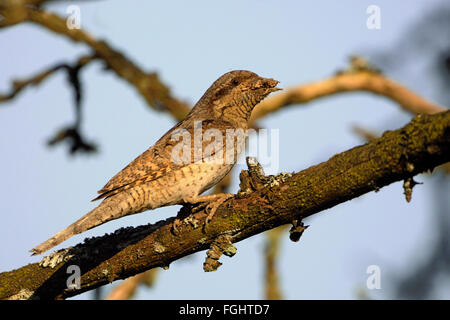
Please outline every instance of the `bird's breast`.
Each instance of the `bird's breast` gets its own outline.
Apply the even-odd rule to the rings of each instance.
[[[183,197],[190,196],[195,196],[200,194],[207,190],[219,182],[230,171],[234,164],[219,163],[211,162],[202,162],[200,163],[195,163],[187,165],[176,172],[176,184],[178,189],[183,193]]]
[[[200,162],[189,164],[177,170],[172,171],[168,174],[147,184],[138,187],[140,190],[133,190],[138,195],[143,195],[139,199],[139,205],[140,211],[171,205],[182,203],[184,198],[194,197],[199,195],[216,184],[230,171],[234,164]]]

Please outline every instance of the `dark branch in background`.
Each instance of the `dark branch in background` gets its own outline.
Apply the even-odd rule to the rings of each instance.
[[[97,150],[95,144],[86,141],[81,132],[80,128],[82,117],[82,109],[81,105],[82,99],[82,86],[79,78],[80,70],[96,58],[95,56],[82,56],[73,65],[65,63],[58,64],[25,80],[17,80],[13,81],[13,86],[9,93],[0,95],[0,103],[8,101],[12,99],[22,92],[26,87],[38,85],[43,81],[56,72],[62,70],[66,72],[68,82],[74,94],[75,120],[73,124],[58,131],[54,137],[49,140],[48,144],[51,146],[58,144],[63,141],[68,142],[70,153],[83,152],[93,152]]]
[[[62,69],[66,70],[69,69],[80,69],[92,61],[97,57],[94,56],[83,56],[72,66],[70,66],[66,63],[60,63],[50,68],[30,77],[26,79],[20,80],[12,80],[12,87],[9,93],[4,94],[0,94],[0,103],[3,103],[13,99],[19,94],[26,88],[30,86],[35,86],[41,84],[42,81],[46,80],[49,76]]]
[[[0,14],[10,17],[1,23],[0,27],[3,27],[23,22],[31,22],[39,25],[58,34],[65,36],[76,42],[81,42],[89,46],[95,53],[97,57],[105,61],[106,65],[120,77],[129,82],[132,86],[136,88],[150,106],[159,111],[167,111],[177,120],[183,119],[191,107],[185,103],[178,100],[172,96],[169,88],[159,80],[157,73],[149,73],[145,72],[138,67],[130,60],[125,55],[114,49],[110,45],[103,41],[98,40],[86,32],[80,29],[68,29],[64,18],[52,13],[33,8],[22,8],[22,15],[14,15],[7,10],[0,10]]]
[[[0,28],[9,26],[24,22],[34,22],[52,31],[68,37],[74,41],[86,43],[95,53],[95,57],[104,61],[109,69],[113,71],[120,77],[128,81],[132,86],[136,88],[150,106],[159,111],[167,111],[177,120],[182,120],[190,109],[188,105],[172,97],[169,88],[160,81],[157,73],[147,73],[143,71],[121,53],[109,46],[106,42],[97,40],[82,30],[78,29],[68,29],[65,20],[57,15],[31,7],[15,6],[17,7],[0,7],[0,13],[4,18],[0,22]],[[76,119],[74,125],[59,130],[48,144],[52,146],[62,141],[68,141],[71,154],[78,152],[91,152],[96,150],[96,146],[92,143],[86,141],[80,131],[81,115],[81,102],[82,94],[79,73],[82,67],[92,59],[88,57],[86,61],[80,60],[78,64],[72,66],[65,64],[59,65],[26,81],[14,82],[12,92],[0,97],[0,103],[14,98],[25,86],[39,83],[49,75],[58,70],[63,69],[67,71],[70,85],[74,89],[76,113]]]
[[[68,142],[70,149],[69,148],[71,154],[78,152],[85,152],[87,153],[94,152],[98,149],[95,144],[86,141],[83,137],[81,133],[82,109],[81,105],[82,99],[82,85],[80,79],[80,71],[87,62],[91,61],[94,57],[88,57],[85,59],[80,59],[78,64],[72,65],[64,64],[60,66],[67,71],[67,79],[70,85],[73,89],[75,112],[75,121],[73,125],[68,127],[63,128],[58,131],[55,136],[48,141],[48,146],[54,146],[64,141]]]
[[[265,299],[272,300],[279,300],[283,299],[282,292],[280,287],[279,274],[278,269],[276,265],[279,260],[280,247],[280,243],[283,237],[286,233],[286,226],[280,226],[280,227],[270,230],[265,233],[266,237],[264,252],[265,262],[264,261],[265,269]]]
[[[403,128],[385,132],[381,138],[336,155],[327,161],[294,174],[280,174],[267,180],[271,182],[256,190],[249,190],[248,186],[259,185],[250,180],[250,174],[241,174],[241,186],[245,187],[235,197],[224,202],[219,208],[205,230],[202,226],[207,216],[203,209],[193,214],[187,207],[181,210],[191,214],[180,216],[181,222],[177,227],[176,235],[172,231],[174,217],[151,225],[121,229],[112,234],[88,240],[83,244],[61,251],[44,259],[44,264],[53,267],[44,267],[35,262],[13,271],[0,273],[0,299],[34,298],[47,299],[70,297],[119,279],[123,279],[155,267],[166,267],[172,262],[185,256],[208,248],[220,237],[225,237],[233,242],[237,242],[257,234],[314,214],[382,187],[432,169],[450,160],[450,111],[432,115],[419,115]],[[66,286],[68,265],[78,265],[81,270],[81,288],[69,290]]]

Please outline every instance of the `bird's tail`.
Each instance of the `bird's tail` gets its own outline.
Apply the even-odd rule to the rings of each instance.
[[[122,205],[121,201],[117,201],[119,197],[114,197],[106,199],[91,211],[75,222],[49,239],[29,251],[34,255],[43,253],[71,237],[109,221],[116,219],[131,213],[127,213],[127,208]]]

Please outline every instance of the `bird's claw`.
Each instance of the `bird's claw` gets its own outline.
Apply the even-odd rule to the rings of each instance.
[[[223,194],[223,196],[218,198],[218,199],[212,201],[207,204],[206,209],[205,209],[208,214],[205,220],[205,227],[207,226],[212,219],[215,213],[220,206],[222,204],[227,200],[230,198],[231,198],[235,195],[229,194]]]
[[[205,220],[204,229],[212,219],[215,213],[222,203],[223,203],[230,198],[234,197],[234,194],[224,193],[222,194],[211,195],[186,198],[182,199],[185,203],[194,204],[192,212],[193,213],[199,212],[200,210],[204,209],[208,215]]]

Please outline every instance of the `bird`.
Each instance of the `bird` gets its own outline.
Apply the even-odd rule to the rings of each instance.
[[[220,204],[233,195],[228,194],[200,195],[223,179],[234,165],[245,144],[241,133],[248,129],[250,115],[255,106],[271,93],[282,89],[277,87],[278,81],[271,78],[264,78],[251,71],[243,70],[235,70],[226,73],[217,79],[207,90],[182,121],[178,123],[167,132],[152,146],[140,155],[114,176],[109,181],[99,192],[99,196],[91,201],[102,200],[99,205],[78,220],[39,245],[30,250],[33,255],[41,254],[73,236],[112,220],[164,206],[206,203],[210,210],[209,219]]]

